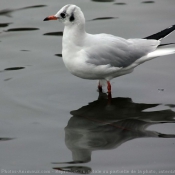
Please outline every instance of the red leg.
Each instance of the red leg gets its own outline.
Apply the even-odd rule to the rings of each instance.
[[[108,93],[111,93],[111,85],[109,81],[107,81],[107,85]]]
[[[109,81],[107,81],[107,85],[108,93],[108,102],[110,105],[112,97],[111,92],[111,85]]]

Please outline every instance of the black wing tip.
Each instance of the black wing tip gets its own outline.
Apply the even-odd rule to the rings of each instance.
[[[159,32],[144,38],[145,39],[151,39],[160,40],[164,38],[175,30],[175,24]]]

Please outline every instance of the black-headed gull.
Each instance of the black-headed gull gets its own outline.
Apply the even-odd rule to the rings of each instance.
[[[110,80],[116,77],[127,74],[132,72],[134,68],[144,62],[152,59],[159,56],[167,55],[175,53],[175,48],[163,48],[163,45],[160,45],[160,40],[166,36],[170,33],[175,30],[175,25],[162,31],[150,36],[143,39],[126,39],[108,34],[92,34],[86,33],[85,28],[85,18],[83,13],[79,7],[75,5],[68,4],[61,8],[55,15],[45,18],[44,21],[51,20],[55,20],[59,19],[59,21],[63,22],[65,26],[63,35],[62,48],[62,54],[64,63],[67,69],[74,75],[81,78],[86,79],[99,80],[99,90],[102,90],[102,83],[104,80],[107,82],[107,86],[109,97],[111,96],[111,87]]]

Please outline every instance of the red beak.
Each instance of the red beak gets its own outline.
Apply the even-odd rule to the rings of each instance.
[[[49,16],[44,19],[43,21],[53,20],[57,20],[59,18],[57,17],[53,15],[54,16]]]

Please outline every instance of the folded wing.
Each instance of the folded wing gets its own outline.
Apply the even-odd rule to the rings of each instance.
[[[85,51],[87,55],[87,63],[92,64],[97,66],[104,65],[109,65],[112,67],[117,67],[122,68],[126,67],[130,65],[140,58],[155,50],[161,42],[156,40],[138,39],[128,39],[128,40],[110,35],[104,34],[98,34],[100,35],[96,35],[93,39],[94,39],[90,47],[86,48]],[[95,41],[98,40],[98,42]]]

